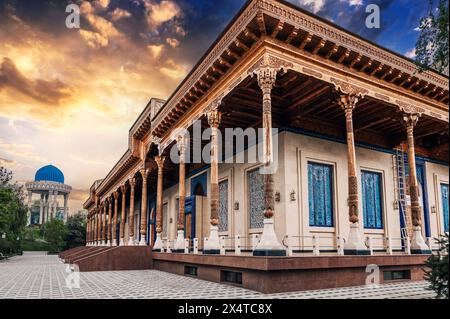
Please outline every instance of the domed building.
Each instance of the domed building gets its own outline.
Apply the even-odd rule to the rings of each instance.
[[[69,195],[72,189],[71,186],[65,184],[65,180],[64,175],[60,169],[52,165],[48,165],[39,169],[35,174],[35,178],[33,182],[26,183],[26,188],[28,192],[28,206],[29,208],[27,224],[42,224],[51,219],[56,218],[66,221],[68,213],[68,207],[67,207]],[[62,195],[63,199],[63,204],[62,206],[58,200]],[[34,200],[33,200],[35,196],[39,198]]]

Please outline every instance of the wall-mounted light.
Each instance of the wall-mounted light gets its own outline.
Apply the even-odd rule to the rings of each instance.
[[[173,223],[173,219],[172,216],[169,220],[169,223],[172,224]]]
[[[398,210],[399,208],[399,203],[396,199],[393,203],[393,206],[394,210]]]
[[[275,200],[276,202],[280,202],[281,200],[281,195],[279,191],[276,191],[275,194]]]
[[[296,199],[296,194],[295,190],[292,190],[290,193],[290,199],[291,201],[295,201]]]
[[[234,203],[234,210],[239,210],[239,203],[240,202],[236,201]]]

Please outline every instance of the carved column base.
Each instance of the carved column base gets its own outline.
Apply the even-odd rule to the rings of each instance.
[[[220,240],[218,234],[218,226],[215,226],[211,225],[210,228],[210,235],[208,239],[205,243],[205,246],[203,250],[203,254],[213,254],[217,255],[220,254],[220,247],[221,249]]]
[[[115,239],[113,239],[111,245],[111,246],[116,247],[117,245],[117,240]]]
[[[111,242],[108,238],[106,245],[106,246],[110,247],[108,246],[111,246]]]
[[[185,249],[185,245],[184,230],[178,230],[177,234],[177,238],[173,249],[172,252],[179,253],[184,253]]]
[[[130,236],[128,242],[128,246],[135,246],[136,242],[135,244],[135,240],[133,236]]]
[[[147,245],[146,240],[146,235],[141,235],[141,238],[139,242],[139,246],[145,246]]]
[[[262,236],[261,234],[261,239],[253,252],[253,256],[286,256],[286,248],[279,242],[274,229],[274,222],[273,218],[264,218],[264,226]]]
[[[363,241],[358,223],[351,223],[348,238],[344,246],[344,255],[370,255],[370,251],[366,246]]]
[[[104,240],[101,240],[100,246],[106,246],[106,244]]]
[[[162,252],[164,251],[162,239],[161,237],[161,233],[157,233],[156,238],[156,240],[153,247],[153,251],[158,252]]]
[[[125,243],[124,238],[120,238],[119,245],[120,246],[125,246]]]
[[[425,242],[423,237],[422,234],[421,227],[419,226],[414,226],[411,241],[411,254],[432,254],[431,250]]]

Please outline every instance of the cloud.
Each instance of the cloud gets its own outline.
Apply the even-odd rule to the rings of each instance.
[[[164,0],[159,3],[155,3],[150,0],[145,0],[144,4],[145,4],[147,16],[147,20],[150,27],[156,28],[164,23],[181,16],[181,10],[179,6],[174,2],[168,0]]]
[[[164,45],[148,45],[147,47],[151,54],[154,59],[158,59],[160,56],[164,47]]]
[[[94,48],[92,49],[97,49],[108,46],[109,42],[108,38],[97,32],[89,31],[81,29],[79,31],[80,36],[85,40],[89,47]]]
[[[363,0],[340,0],[341,2],[345,2],[350,6],[359,6],[363,5]]]
[[[110,4],[110,0],[97,0],[96,2],[95,0],[95,5],[100,8],[104,9],[108,8],[109,4]]]
[[[180,43],[177,39],[173,38],[167,38],[166,41],[172,48],[174,48],[178,47]]]
[[[299,0],[299,4],[305,7],[308,7],[313,13],[317,13],[323,8],[325,4],[325,0]]]
[[[0,138],[0,149],[4,152],[16,157],[20,157],[30,161],[30,160],[39,162],[43,163],[48,162],[46,158],[37,154],[34,150],[34,146],[29,144],[11,143]]]
[[[126,10],[120,8],[116,8],[113,12],[110,13],[111,19],[113,21],[117,21],[123,18],[127,18],[131,16],[131,13]]]
[[[10,89],[29,97],[36,101],[52,105],[58,105],[73,95],[73,91],[71,87],[57,79],[53,80],[31,79],[28,78],[19,71],[14,63],[11,59],[6,57],[0,65],[0,92],[4,89]]]
[[[184,66],[176,63],[176,62],[171,59],[167,61],[166,65],[160,68],[160,72],[169,77],[173,79],[182,79],[187,73],[187,67]]]
[[[17,165],[17,161],[7,159],[3,158],[0,157],[0,166],[7,167],[13,167]]]
[[[414,59],[416,56],[416,50],[417,49],[413,48],[411,49],[406,52],[405,53],[404,55],[409,58],[412,59]]]

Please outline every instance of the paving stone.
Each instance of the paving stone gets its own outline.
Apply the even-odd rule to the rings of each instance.
[[[57,256],[52,256],[41,253],[24,253],[24,255],[0,262],[0,299],[28,298],[33,299],[114,299],[139,298],[158,299],[184,299],[188,298],[211,299],[251,299],[255,298],[280,299],[349,299],[430,299],[435,297],[434,293],[426,288],[427,282],[404,282],[385,284],[375,287],[365,286],[318,290],[314,291],[292,292],[273,294],[265,294],[233,286],[200,280],[196,278],[176,275],[155,270],[125,271],[93,272],[79,273],[80,283],[80,288],[69,288],[66,284],[66,278],[70,275],[66,270],[67,265],[62,263]]]

